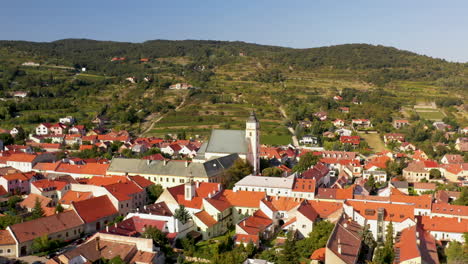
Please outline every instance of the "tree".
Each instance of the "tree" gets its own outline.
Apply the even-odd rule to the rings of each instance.
[[[6,214],[6,215],[0,217],[0,229],[4,229],[9,226],[13,225],[22,221],[22,218],[19,216],[15,216]]]
[[[270,168],[266,168],[262,171],[262,175],[265,176],[276,177],[280,177],[283,173],[283,172],[280,168],[274,167],[268,167]]]
[[[47,235],[43,235],[43,236],[35,238],[32,245],[32,248],[34,252],[44,252],[52,250],[57,248],[60,246],[60,242],[57,240],[51,240]]]
[[[164,190],[162,186],[159,184],[155,184],[157,185],[152,185],[147,188],[148,197],[150,202],[150,203],[154,203],[159,197],[162,194]]]
[[[454,201],[453,204],[457,205],[461,205],[468,206],[468,187],[463,187],[460,194],[459,198]]]
[[[35,219],[43,217],[45,214],[40,201],[39,198],[36,198],[34,207],[32,211],[32,215],[31,215],[30,219]]]
[[[463,244],[459,242],[453,241],[448,244],[445,250],[445,254],[447,257],[447,263],[450,264],[457,264],[468,263],[468,233],[464,233],[465,243]]]
[[[435,169],[431,169],[430,172],[430,179],[440,179],[441,177],[441,172],[439,170]]]
[[[314,223],[313,227],[313,231],[310,233],[308,237],[297,242],[297,251],[300,256],[305,258],[309,257],[312,252],[316,250],[325,246],[330,235],[335,225],[328,221],[320,221]]]
[[[226,172],[225,182],[224,184],[228,189],[232,189],[235,183],[242,179],[244,177],[252,173],[253,168],[252,167],[249,163],[241,159],[237,159],[234,163]]]
[[[364,244],[365,245],[366,245],[368,249],[371,249],[375,247],[376,243],[373,236],[372,232],[370,230],[368,225],[365,225],[361,232],[360,230],[360,235]]]
[[[252,241],[248,241],[250,242],[248,243],[246,249],[245,247],[246,254],[247,252],[247,257],[252,257],[256,252],[256,248]]]
[[[143,235],[144,238],[149,238],[153,240],[153,243],[159,247],[167,254],[170,248],[169,243],[169,241],[165,234],[157,228],[152,226],[148,226],[144,232]]]
[[[179,205],[179,208],[175,210],[175,212],[174,217],[179,220],[182,224],[186,224],[191,218],[191,217],[188,211],[186,210],[184,205]]]
[[[313,154],[314,153],[309,152],[300,157],[300,161],[294,166],[292,170],[295,172],[297,172],[301,173],[305,171],[318,162],[320,157]]]
[[[58,203],[55,209],[56,212],[59,213],[63,212],[64,210],[63,206],[60,204],[62,203]]]
[[[373,176],[374,175],[370,175],[370,176],[367,181],[366,180],[365,186],[369,188],[371,193],[373,193],[375,189],[375,184],[376,186],[375,180]]]
[[[284,245],[280,255],[278,261],[279,264],[294,264],[299,263],[299,257],[296,251],[297,251],[296,246],[296,242],[292,234],[292,232],[289,232],[287,239]]]

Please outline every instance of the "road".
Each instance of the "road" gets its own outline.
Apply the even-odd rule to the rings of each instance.
[[[299,142],[295,134],[295,132],[293,128],[289,126],[287,127],[291,134],[292,134],[292,138],[293,144],[295,147],[299,147]],[[285,119],[288,120],[288,118],[285,111],[282,106],[279,106],[279,110]]]
[[[140,136],[142,136],[146,133],[150,131],[154,128],[155,124],[156,124],[164,118],[168,113],[166,113],[161,115],[153,121],[149,127],[143,130],[140,134]],[[183,98],[182,102],[175,108],[175,111],[181,110],[179,109],[185,104],[186,100],[188,97],[188,92]]]

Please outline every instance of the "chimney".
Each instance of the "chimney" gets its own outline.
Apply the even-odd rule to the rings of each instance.
[[[163,161],[163,165],[166,166],[167,164],[167,160],[165,158]]]
[[[338,243],[338,254],[342,255],[340,254],[342,254],[342,250],[341,245],[342,244]]]
[[[117,223],[114,223],[114,227],[117,228]]]
[[[461,217],[459,215],[458,219],[458,223],[461,223]]]
[[[197,181],[196,182],[196,188],[199,188],[200,183]]]
[[[109,233],[109,227],[110,226],[106,225],[106,232]]]
[[[188,167],[189,163],[187,159],[185,162],[185,167]]]
[[[148,159],[146,162],[148,166],[151,164],[151,160]]]

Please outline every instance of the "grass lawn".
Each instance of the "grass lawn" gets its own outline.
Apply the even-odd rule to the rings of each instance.
[[[291,136],[289,135],[274,135],[268,134],[270,135],[265,135],[261,134],[260,138],[260,142],[261,144],[274,145],[286,145],[290,143],[291,143]]]
[[[372,134],[359,133],[359,136],[363,138],[368,144],[375,152],[379,152],[385,150],[385,145],[381,138],[380,138],[379,134],[376,133]]]
[[[421,118],[429,120],[440,120],[444,118],[444,116],[440,111],[436,110],[434,111],[428,111],[426,112],[416,111],[417,113],[420,117]]]

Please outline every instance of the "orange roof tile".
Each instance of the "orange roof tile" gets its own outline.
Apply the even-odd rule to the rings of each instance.
[[[431,209],[432,199],[432,195],[411,196],[407,195],[401,195],[391,194],[390,199],[390,201],[395,202],[406,203],[415,204],[413,205],[417,208],[424,209]]]
[[[85,200],[80,201],[72,202],[72,205],[78,214],[86,223],[90,223],[102,218],[109,216],[116,215],[119,213],[110,200],[107,195],[103,195],[105,196],[96,197]]]
[[[417,216],[419,222],[424,230],[433,231],[449,232],[458,233],[463,233],[468,232],[468,219],[460,219],[456,217],[442,217],[432,216],[434,217],[426,216]]]
[[[41,179],[43,180],[38,180],[33,182],[32,185],[33,185],[37,188],[42,191],[44,191],[47,189],[48,191],[53,190],[62,190],[67,184],[66,182],[53,180],[45,179]]]
[[[93,196],[91,192],[81,192],[69,190],[61,199],[59,203],[67,205],[71,205],[72,202],[76,202],[89,199],[93,197]]]
[[[354,210],[361,215],[367,219],[372,220],[377,220],[377,213],[380,207],[384,209],[384,220],[387,221],[397,222],[401,222],[407,219],[414,219],[414,206],[412,205],[401,204],[389,203],[373,202],[369,201],[365,202],[366,201],[346,200],[345,204],[353,206]]]
[[[8,157],[7,161],[18,162],[33,162],[37,155],[33,154],[19,153],[15,153],[17,154],[13,154]]]
[[[16,244],[16,243],[14,239],[11,235],[9,231],[5,230],[0,230],[0,245],[11,245]]]
[[[293,186],[292,191],[297,192],[309,192],[314,193],[315,191],[316,183],[315,179],[304,179],[296,178]]]
[[[326,248],[320,248],[316,250],[315,250],[310,257],[311,260],[318,260],[324,262],[325,260],[325,254]]]
[[[432,206],[432,212],[435,213],[445,214],[463,216],[468,216],[468,206],[456,205],[447,204],[441,203],[433,203]]]
[[[203,210],[199,212],[194,214],[195,216],[207,226],[210,227],[216,224],[218,222],[215,219],[204,210]]]

